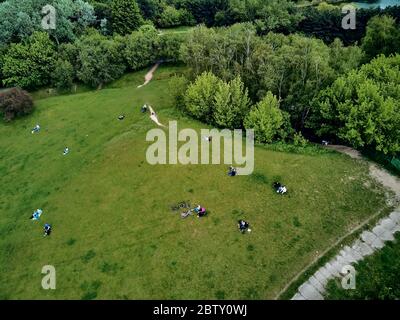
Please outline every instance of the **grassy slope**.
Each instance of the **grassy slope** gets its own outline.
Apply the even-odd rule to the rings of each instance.
[[[171,106],[167,76],[173,69],[161,67],[153,82],[138,91],[135,86],[143,82],[144,71],[128,76],[105,90],[50,98],[37,101],[37,111],[31,116],[7,125],[0,123],[0,171],[1,177],[0,204],[0,298],[186,298],[190,299],[213,298],[272,298],[297,272],[311,261],[313,257],[350,228],[385,205],[381,190],[372,183],[367,187],[366,167],[342,155],[329,153],[313,156],[276,152],[257,147],[255,175],[245,177],[228,178],[225,165],[199,166],[151,166],[146,163],[145,151],[149,143],[145,142],[145,134],[155,125],[138,110],[144,102],[152,103],[164,123],[169,119],[179,119],[179,128],[190,127],[199,129],[205,125],[181,117]],[[182,200],[199,202],[210,210],[209,216],[201,220],[193,217],[183,220],[168,207]],[[47,264],[55,265],[57,272],[57,291],[41,290],[41,267]],[[290,197],[277,197],[269,186],[276,178],[289,185]],[[242,236],[236,229],[236,221],[243,217],[251,223],[253,232]],[[45,210],[40,223],[27,220],[32,211],[39,207]],[[43,222],[53,223],[54,232],[48,240],[42,237]],[[43,131],[38,135],[31,135],[29,129],[39,122]],[[61,156],[64,146],[69,146],[72,152],[66,157]],[[122,123],[115,118],[123,112],[127,117]]]

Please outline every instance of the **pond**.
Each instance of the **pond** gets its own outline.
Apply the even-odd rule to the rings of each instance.
[[[378,0],[370,2],[352,1],[352,2],[356,7],[361,8],[374,8],[379,7],[382,9],[386,8],[387,7],[396,5],[400,5],[400,0]]]

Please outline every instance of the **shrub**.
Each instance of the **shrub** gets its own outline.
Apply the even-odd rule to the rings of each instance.
[[[33,111],[34,107],[33,101],[29,93],[19,88],[14,88],[8,89],[0,93],[0,112],[3,116],[5,121],[10,121],[17,117],[29,114]]]
[[[255,138],[258,143],[271,143],[277,140],[283,139],[285,134],[288,120],[286,114],[279,107],[279,100],[270,92],[268,92],[264,99],[257,104],[249,113],[245,120],[245,129],[254,129],[255,133]]]

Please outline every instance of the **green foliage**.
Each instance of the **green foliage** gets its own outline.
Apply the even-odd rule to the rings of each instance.
[[[268,92],[264,99],[257,104],[249,113],[245,120],[245,125],[246,129],[254,129],[255,133],[255,140],[259,143],[271,143],[276,140],[280,138],[280,131],[285,125],[285,119],[284,112],[279,109],[279,102],[277,98],[270,92]]]
[[[83,30],[94,23],[96,18],[94,14],[93,6],[82,0],[8,0],[0,3],[0,43],[6,43],[20,41],[28,37],[36,31],[43,31],[41,23],[42,19],[41,13],[42,9],[45,5],[52,5],[56,10],[56,28],[49,31],[50,36],[58,42],[72,41],[83,32]]]
[[[65,60],[59,59],[58,59],[56,63],[55,69],[52,76],[52,82],[54,86],[58,89],[67,89],[67,90],[72,88],[74,79],[75,77],[75,72],[74,68],[70,62]]]
[[[34,107],[33,99],[31,97],[28,92],[24,91],[19,88],[14,88],[4,91],[0,92],[0,114],[2,114],[5,121],[10,121],[17,117],[23,116],[29,114],[33,111]]]
[[[187,78],[184,76],[175,76],[170,80],[169,85],[170,90],[175,106],[179,109],[183,109],[185,105],[185,97],[187,88],[189,84]]]
[[[210,71],[225,81],[229,81],[240,76],[249,93],[250,98],[255,101],[263,98],[269,90],[281,100],[282,108],[290,113],[292,122],[298,127],[302,127],[310,112],[310,102],[321,90],[332,84],[338,75],[358,67],[363,56],[361,50],[356,47],[344,47],[340,40],[336,41],[329,47],[319,40],[297,35],[288,35],[270,33],[266,36],[262,37],[257,36],[256,31],[252,25],[246,24],[238,24],[229,28],[211,29],[201,26],[194,29],[189,33],[188,38],[181,47],[181,59],[189,66],[194,77],[205,71]]]
[[[124,55],[130,69],[133,70],[137,70],[146,66],[151,63],[155,62],[156,56],[156,52],[158,37],[158,33],[156,29],[152,26],[148,25],[143,25],[138,31],[126,36],[125,43],[126,41],[126,46],[124,51]]]
[[[306,147],[308,144],[308,140],[300,133],[302,132],[298,132],[294,134],[293,139],[293,144],[296,146],[302,147]]]
[[[227,83],[223,82],[219,83],[215,97],[215,102],[213,116],[215,124],[221,127],[232,129],[238,129],[242,128],[244,118],[249,111],[250,101],[248,97],[248,92],[240,78],[238,77]]]
[[[35,32],[22,43],[12,44],[4,57],[2,69],[3,79],[3,84],[6,86],[16,86],[24,88],[35,88],[49,84],[49,79],[54,68],[55,58],[55,52],[53,44],[49,38],[48,34],[43,32]]]
[[[387,56],[393,53],[400,52],[400,28],[396,24],[395,19],[389,16],[384,15],[382,16],[375,16],[368,22],[366,34],[362,41],[362,48],[365,52],[368,58],[371,59],[380,54],[383,54]]]
[[[114,32],[123,35],[129,34],[133,31],[137,30],[143,23],[143,18],[141,15],[139,7],[135,0],[114,0],[111,5],[112,19],[112,27]]]
[[[338,78],[332,86],[323,91],[313,103],[315,110],[310,126],[316,129],[318,135],[335,135],[357,148],[370,147],[386,154],[394,154],[400,151],[400,55],[389,57],[380,56],[364,66],[358,71],[351,71],[348,75]]]
[[[78,78],[84,83],[93,87],[102,88],[103,85],[119,78],[124,72],[126,68],[123,57],[123,44],[115,39],[109,39],[97,33],[92,33],[79,39],[77,46],[79,52],[78,59],[78,63],[79,67],[77,71]]]
[[[220,79],[213,74],[209,72],[205,72],[196,79],[194,83],[190,84],[186,92],[185,99],[185,106],[186,110],[189,114],[195,118],[203,121],[207,123],[212,123],[213,117],[213,109],[215,102],[215,97],[218,89],[222,82]]]

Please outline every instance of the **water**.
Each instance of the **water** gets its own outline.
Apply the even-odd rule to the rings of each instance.
[[[361,8],[375,8],[379,7],[382,9],[386,8],[387,7],[396,5],[400,5],[400,0],[378,0],[371,3],[355,1],[352,2],[356,7]]]

